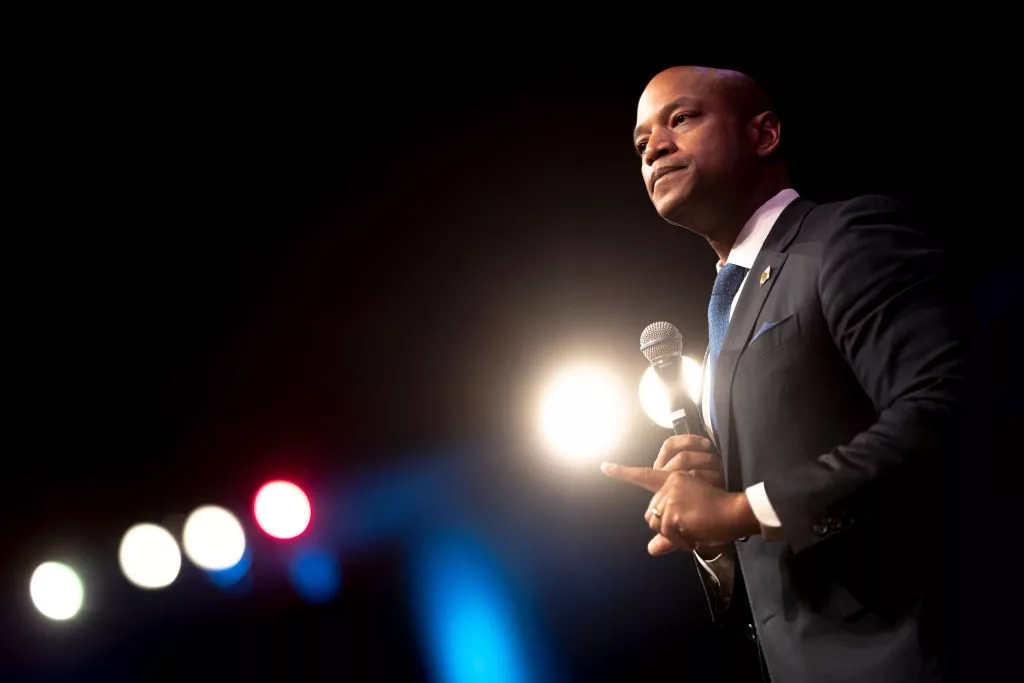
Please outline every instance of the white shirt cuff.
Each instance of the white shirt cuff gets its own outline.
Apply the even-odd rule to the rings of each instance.
[[[755,516],[762,526],[771,527],[781,527],[781,522],[778,517],[768,498],[763,482],[751,486],[746,489],[746,494],[752,510]]]

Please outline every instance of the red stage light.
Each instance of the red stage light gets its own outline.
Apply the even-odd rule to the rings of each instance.
[[[289,539],[299,536],[308,528],[311,517],[311,505],[308,497],[296,484],[282,480],[276,480],[264,484],[256,494],[253,506],[254,517],[260,528],[271,537],[282,539]]]

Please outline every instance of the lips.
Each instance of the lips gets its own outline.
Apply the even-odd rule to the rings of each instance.
[[[659,180],[667,175],[688,168],[684,165],[679,165],[675,166],[667,166],[656,169],[652,175],[651,183],[653,187]]]

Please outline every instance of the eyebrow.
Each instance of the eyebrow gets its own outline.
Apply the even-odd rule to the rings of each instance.
[[[661,119],[671,110],[681,106],[690,107],[695,107],[699,105],[698,100],[686,97],[680,97],[663,106],[657,113],[656,119]],[[638,125],[633,132],[633,139],[635,140],[637,136],[646,131],[646,127],[642,125]]]

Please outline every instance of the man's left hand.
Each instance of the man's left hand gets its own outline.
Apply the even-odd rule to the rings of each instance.
[[[760,532],[760,526],[751,509],[745,493],[727,492],[683,471],[669,471],[647,467],[633,467],[604,462],[601,469],[609,477],[640,486],[654,493],[644,517],[652,530],[659,534],[649,543],[648,550],[651,555],[662,555],[680,548],[692,550],[701,547],[721,546],[734,540]]]

